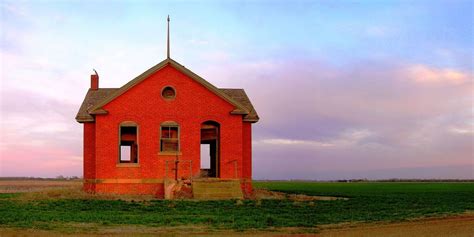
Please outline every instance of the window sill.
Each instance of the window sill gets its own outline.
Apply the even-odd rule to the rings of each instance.
[[[136,168],[140,167],[140,164],[136,163],[119,163],[115,165],[117,166],[115,167],[123,167]]]
[[[182,152],[178,151],[180,152],[159,152],[158,155],[163,156],[171,156],[182,155]]]

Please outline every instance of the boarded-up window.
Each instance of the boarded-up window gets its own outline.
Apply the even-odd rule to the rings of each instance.
[[[162,125],[161,128],[160,151],[163,152],[175,152],[179,151],[179,129],[178,125]]]
[[[137,134],[137,130],[138,130],[136,125],[128,124],[124,125],[120,125],[120,148],[119,152],[120,152],[119,162],[122,163],[138,163],[138,149]]]

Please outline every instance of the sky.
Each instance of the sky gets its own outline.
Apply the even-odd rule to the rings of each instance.
[[[260,121],[253,125],[253,178],[258,179],[315,179],[319,180],[414,178],[474,179],[473,34],[473,1],[449,1],[384,1],[91,1],[16,1],[0,0],[0,105],[0,176],[25,176],[48,177],[82,175],[82,126],[74,118],[89,86],[93,67],[100,73],[100,87],[119,87],[166,58],[166,16],[171,15],[171,57],[219,88],[244,88],[260,116]]]

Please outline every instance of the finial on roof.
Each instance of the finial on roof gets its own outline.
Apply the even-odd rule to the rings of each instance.
[[[167,34],[167,57],[169,60],[170,56],[170,35],[169,26],[170,18],[168,14],[167,23],[168,21],[167,25],[168,23]]]

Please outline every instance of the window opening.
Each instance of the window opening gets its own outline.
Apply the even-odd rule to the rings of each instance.
[[[121,126],[120,129],[120,153],[119,162],[122,163],[138,163],[138,154],[137,131],[137,127],[135,126]]]

